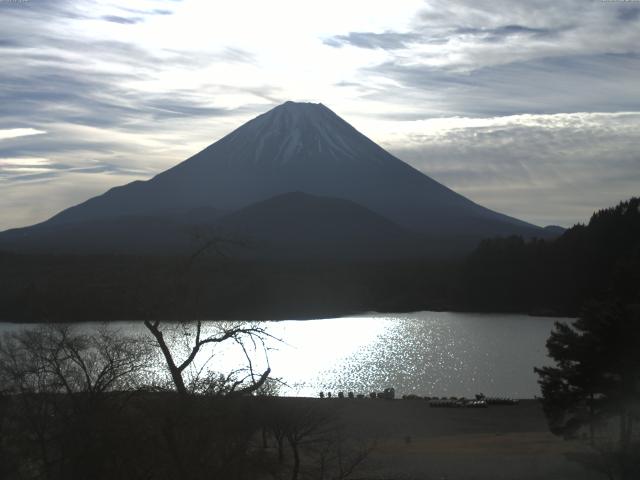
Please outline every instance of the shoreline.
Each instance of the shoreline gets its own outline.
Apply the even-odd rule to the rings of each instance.
[[[340,314],[330,314],[319,316],[306,316],[302,315],[294,318],[254,318],[250,319],[242,318],[220,318],[202,319],[203,322],[223,322],[227,321],[240,322],[266,322],[270,323],[291,322],[301,322],[327,320],[343,318],[365,318],[369,315],[374,316],[381,316],[398,314],[443,313],[463,314],[489,316],[520,316],[536,318],[557,319],[566,319],[573,320],[579,317],[560,314],[553,314],[529,312],[481,311],[446,309],[417,309],[419,310],[393,311],[353,311]],[[142,323],[146,319],[128,319],[94,320],[50,321],[43,320],[39,321],[21,321],[0,319],[0,324],[19,325],[48,325],[63,324],[68,325],[93,323],[97,324]],[[161,319],[160,322],[173,323],[180,323],[184,321],[176,319]],[[189,324],[198,320],[194,319],[185,321]]]
[[[368,401],[363,400],[284,397],[274,397],[276,402],[282,403],[292,410],[302,407],[322,406],[334,411],[341,425],[356,441],[375,444],[374,449],[354,478],[390,478],[465,479],[484,480],[507,479],[531,480],[543,478],[561,478],[565,480],[594,480],[600,478],[568,458],[589,451],[580,441],[566,441],[550,433],[540,403],[535,399],[522,400],[516,405],[498,405],[485,408],[431,408],[426,401],[400,399]]]

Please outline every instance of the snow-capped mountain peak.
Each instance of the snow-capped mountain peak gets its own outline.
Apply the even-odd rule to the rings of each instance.
[[[145,182],[136,182],[116,188],[60,213],[45,223],[56,224],[171,211],[189,211],[200,208],[233,211],[263,200],[289,192],[303,192],[307,194],[345,199],[359,204],[406,228],[438,236],[489,236],[499,234],[538,234],[542,229],[484,208],[444,186],[395,157],[362,134],[324,105],[317,103],[286,102],[251,120],[187,160]]]
[[[380,148],[321,103],[301,103],[288,101],[252,120],[233,132],[220,142],[228,142],[233,144],[235,148],[244,148],[240,145],[251,145],[252,154],[243,159],[251,164],[266,163],[276,166],[296,162],[315,161],[319,155],[327,160],[344,161],[349,159],[356,160],[361,157],[362,151]],[[379,155],[372,155],[370,151],[367,156],[370,162],[379,160]],[[242,161],[236,158],[235,162]]]

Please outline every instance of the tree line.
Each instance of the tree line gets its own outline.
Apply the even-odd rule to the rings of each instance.
[[[536,368],[542,393],[542,404],[551,432],[566,438],[582,438],[592,448],[584,453],[574,455],[574,459],[612,479],[629,480],[640,477],[640,366],[640,200],[635,198],[612,208],[597,212],[587,226],[574,227],[552,245],[513,246],[509,255],[524,258],[529,254],[548,264],[550,258],[555,258],[556,264],[549,265],[550,272],[562,278],[549,278],[547,289],[559,288],[567,281],[569,295],[564,298],[566,308],[581,308],[578,318],[571,322],[557,322],[547,342],[547,350],[555,365]]]
[[[637,296],[640,285],[640,198],[633,198],[617,205],[594,213],[587,225],[576,225],[554,240],[525,240],[519,237],[498,238],[485,240],[478,247],[462,264],[458,277],[455,303],[465,309],[480,311],[506,311],[571,316],[577,316],[587,301],[609,298],[613,294],[624,301]]]

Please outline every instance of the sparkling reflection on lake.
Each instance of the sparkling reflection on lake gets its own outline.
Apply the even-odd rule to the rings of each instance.
[[[275,375],[285,378],[291,387],[285,393],[292,395],[316,395],[320,391],[350,391],[365,393],[393,386],[398,394],[410,394],[446,396],[470,396],[479,392],[494,396],[509,396],[519,398],[531,398],[540,393],[533,367],[549,364],[545,343],[556,319],[514,315],[432,312],[397,314],[374,314],[345,318],[299,322],[280,322],[271,330],[292,346],[284,346],[270,355],[270,361]]]
[[[288,385],[280,387],[280,394],[294,396],[317,396],[320,391],[365,393],[394,386],[398,395],[413,393],[434,396],[470,396],[481,391],[489,396],[506,396],[518,398],[531,398],[540,394],[533,367],[549,364],[545,343],[556,319],[521,315],[436,312],[417,312],[397,314],[367,314],[349,317],[299,321],[263,322],[269,333],[283,341],[269,341],[268,361],[272,369],[272,376],[280,378]],[[233,370],[243,359],[241,352],[229,345],[219,352],[205,366],[224,373]],[[114,326],[126,334],[147,335],[141,322],[119,322]],[[265,366],[264,356],[255,354],[256,370]],[[25,326],[2,324],[0,331],[6,331]],[[90,330],[98,324],[88,322],[77,327]]]

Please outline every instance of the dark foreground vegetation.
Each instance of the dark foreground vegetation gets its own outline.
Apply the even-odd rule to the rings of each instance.
[[[235,324],[212,334],[200,334],[200,330],[193,330],[191,349],[181,359],[175,347],[161,363],[154,363],[154,355],[163,344],[146,342],[144,338],[123,337],[113,330],[102,329],[87,335],[65,326],[27,329],[4,335],[0,342],[0,479],[232,479],[285,478],[346,479],[366,457],[371,447],[367,442],[349,435],[343,429],[331,403],[289,402],[270,397],[278,383],[264,381],[268,376],[238,373],[189,372],[187,368],[203,344],[257,339],[259,332],[246,325]],[[168,334],[167,328],[156,325],[162,336]],[[171,369],[178,365],[178,380]]]
[[[196,249],[197,258],[112,255],[23,255],[0,253],[0,320],[21,322],[141,319],[227,318],[272,319],[336,316],[363,311],[393,311],[438,310],[519,312],[546,315],[577,316],[585,301],[607,297],[614,290],[624,296],[634,295],[640,282],[640,199],[634,198],[615,207],[595,213],[587,225],[576,225],[554,240],[524,240],[520,237],[497,238],[483,241],[471,255],[463,259],[368,262],[307,262],[239,261],[219,254],[225,248]]]
[[[366,457],[370,447],[367,443],[346,436],[332,405],[265,397],[229,399],[206,396],[182,396],[169,393],[128,392],[94,396],[88,394],[66,395],[26,395],[2,398],[2,479],[233,479],[285,478],[346,479]]]
[[[557,276],[549,283],[559,289],[565,279],[573,279],[564,289],[567,301],[583,300],[580,316],[571,323],[557,322],[547,342],[548,353],[556,365],[536,368],[543,397],[542,402],[551,432],[565,438],[582,438],[590,447],[590,451],[575,458],[612,479],[630,480],[640,478],[640,433],[638,429],[640,412],[640,200],[633,199],[612,209],[596,213],[587,227],[575,227],[551,245],[499,245],[487,243],[483,246],[499,258],[533,262],[537,260]],[[533,292],[546,292],[548,287],[529,285]],[[576,261],[588,257],[588,262]],[[555,258],[555,263],[549,262],[548,258]],[[535,272],[535,266],[528,270]]]
[[[549,433],[539,401],[531,400],[473,408],[429,408],[434,404],[414,396],[404,400],[341,398],[308,399],[276,397],[278,382],[250,379],[246,388],[236,388],[246,377],[207,375],[197,380],[183,372],[183,381],[150,375],[158,344],[112,334],[109,329],[86,334],[74,327],[52,326],[21,330],[4,335],[0,341],[0,477],[7,480],[39,479],[272,479],[311,480],[429,478],[523,479],[554,478],[582,480],[605,478],[599,474],[615,464],[609,456],[595,455],[583,442],[558,440]],[[238,325],[213,336],[190,335],[192,349],[182,353],[189,359],[201,340],[231,338],[226,333],[239,332]],[[177,366],[181,364],[176,350],[169,354]],[[615,470],[608,478],[635,478],[618,476]],[[160,325],[165,336],[168,325]],[[178,383],[187,387],[181,394]]]
[[[626,304],[614,299],[604,302],[592,302],[585,307],[581,316],[571,324],[558,322],[547,343],[549,356],[556,362],[555,366],[536,368],[543,396],[542,403],[550,429],[554,434],[567,438],[582,438],[592,449],[576,459],[605,474],[608,478],[628,480],[640,478],[640,433],[637,428],[640,421],[640,324],[640,302],[636,299],[635,303]]]

